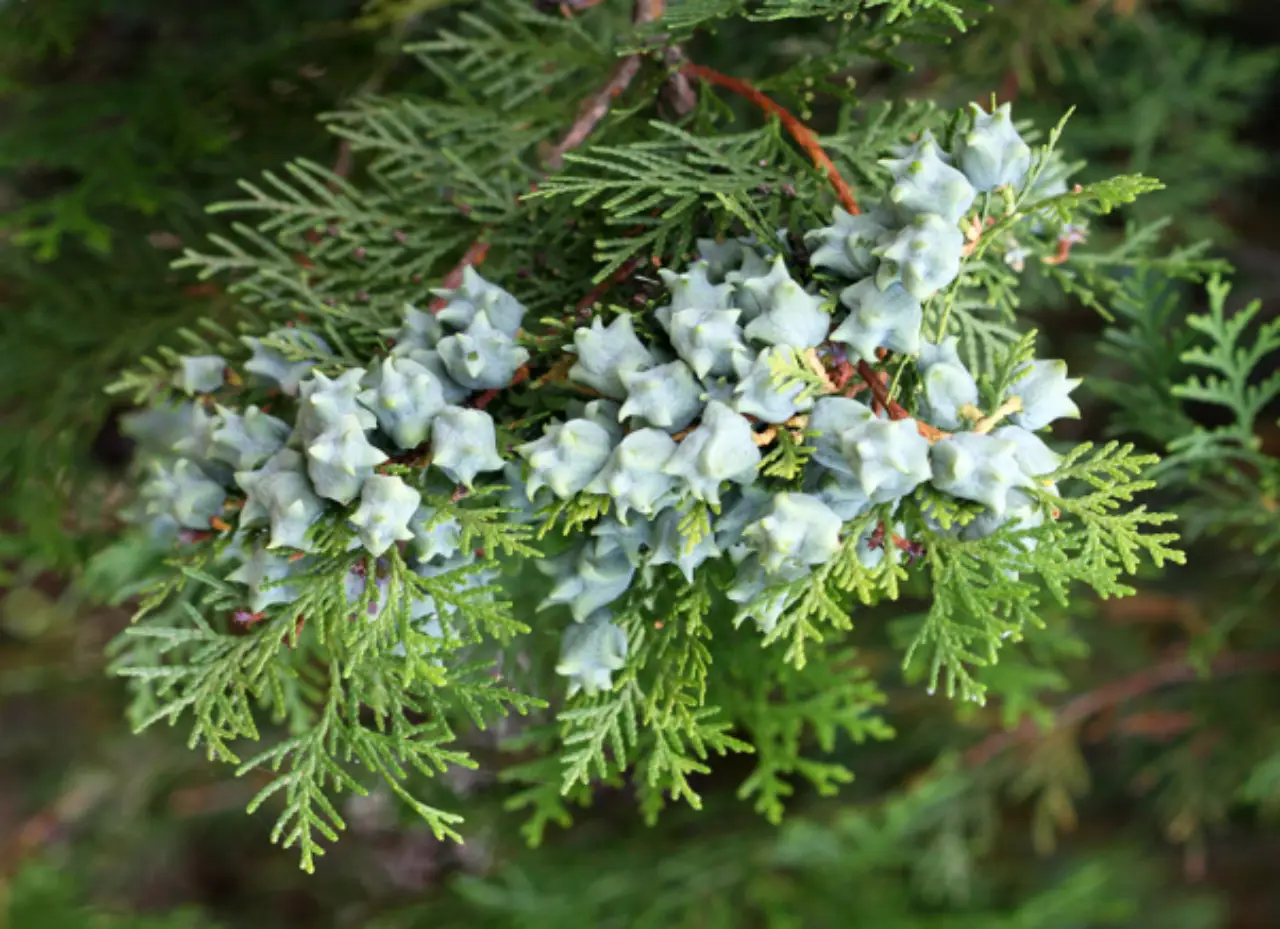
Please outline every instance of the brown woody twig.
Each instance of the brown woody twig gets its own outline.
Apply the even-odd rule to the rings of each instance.
[[[638,52],[621,60],[603,88],[588,99],[580,115],[560,141],[550,149],[543,161],[549,169],[557,169],[562,165],[564,153],[580,146],[609,111],[613,101],[631,84],[640,69],[642,58]]]
[[[622,59],[605,85],[587,100],[579,116],[560,141],[550,149],[543,161],[552,170],[560,168],[565,153],[580,146],[608,113],[614,100],[624,92],[639,72],[643,58],[643,53],[635,53]],[[634,21],[637,25],[655,21],[660,18],[665,8],[665,0],[636,0],[634,16]]]
[[[663,60],[670,70],[670,76],[663,88],[664,95],[677,116],[682,117],[693,111],[697,103],[697,93],[689,76],[682,70],[687,60],[682,50],[677,46],[669,46],[663,49]]]
[[[870,389],[877,403],[888,412],[891,419],[898,420],[910,418],[909,412],[898,403],[889,398],[887,390],[883,382],[865,360],[859,360],[856,366],[858,373]],[[917,428],[920,435],[932,442],[947,437],[947,433],[917,419]]]
[[[828,178],[845,210],[854,215],[861,213],[853,190],[842,177],[829,157],[822,148],[815,133],[786,109],[758,90],[748,82],[691,62],[685,62],[680,69],[686,75],[729,90],[745,98],[767,113],[777,116],[783,126],[810,157],[816,167]]]

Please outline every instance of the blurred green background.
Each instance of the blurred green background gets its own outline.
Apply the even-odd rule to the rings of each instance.
[[[1212,767],[1135,766],[1170,719],[1151,713],[1118,739],[1099,740],[1088,749],[1091,775],[1046,740],[1045,772],[1031,771],[992,808],[948,795],[946,779],[918,793],[901,789],[940,753],[975,742],[999,720],[903,703],[890,716],[904,736],[886,747],[839,746],[860,777],[838,800],[801,797],[795,817],[775,830],[711,780],[703,813],[673,811],[654,829],[640,824],[624,788],[604,789],[581,823],[533,852],[522,845],[519,815],[501,809],[508,789],[488,778],[455,779],[476,839],[459,848],[440,844],[379,794],[346,805],[349,833],[309,879],[267,838],[269,816],[242,813],[257,784],[237,782],[186,749],[178,732],[129,733],[121,685],[105,677],[103,647],[127,621],[128,607],[101,605],[137,566],[95,555],[114,535],[128,450],[103,385],[177,326],[225,311],[219,291],[167,268],[182,247],[219,228],[203,207],[233,192],[235,181],[298,155],[345,169],[343,150],[315,118],[363,93],[412,89],[421,75],[396,53],[406,38],[431,32],[453,14],[449,0],[0,0],[0,929],[156,927],[694,926],[1023,927],[1280,928],[1280,832],[1235,815],[1215,792]],[[1018,116],[1050,123],[1074,105],[1069,153],[1088,160],[1087,177],[1139,171],[1164,179],[1167,189],[1140,202],[1135,218],[1172,217],[1165,234],[1184,243],[1210,235],[1239,272],[1239,295],[1262,297],[1266,318],[1280,310],[1280,83],[1280,14],[1273,0],[999,0],[977,29],[951,45],[905,51],[918,67],[906,74],[859,62],[860,88],[869,98],[932,97],[951,105],[997,92],[1017,100]],[[1210,557],[1170,581],[1152,580],[1134,602],[1115,607],[1114,653],[1148,648],[1224,602]],[[1094,313],[1063,305],[1043,318],[1056,347],[1103,375],[1109,363],[1093,353],[1102,322]],[[742,49],[759,71],[797,49],[774,47],[756,27],[696,39]],[[1222,696],[1242,719],[1274,693],[1245,686]],[[1093,403],[1077,432],[1096,437],[1108,429],[1104,405]],[[1047,842],[1045,819],[1064,835]]]

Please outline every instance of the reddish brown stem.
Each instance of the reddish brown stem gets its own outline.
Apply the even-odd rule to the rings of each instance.
[[[526,364],[519,367],[505,388],[498,388],[490,389],[479,395],[472,404],[477,409],[483,409],[496,398],[500,391],[518,385],[527,379],[530,373],[528,365]]]
[[[832,185],[843,207],[850,213],[856,215],[860,212],[853,190],[843,178],[821,146],[816,135],[796,117],[780,105],[746,81],[726,75],[707,67],[686,61],[681,68],[682,73],[731,91],[745,98],[767,113],[777,116],[783,126],[810,157],[814,164],[827,178]]]
[[[877,404],[888,412],[891,419],[898,420],[910,418],[909,412],[898,403],[889,398],[887,388],[877,374],[865,360],[861,360],[857,362],[857,371],[863,380],[871,390]],[[917,428],[920,435],[931,441],[936,441],[947,436],[947,433],[917,419]]]
[[[1059,265],[1064,263],[1069,259],[1071,248],[1075,240],[1065,237],[1058,239],[1056,250],[1054,255],[1042,258],[1042,263],[1050,265]]]
[[[998,98],[1001,103],[1011,102],[1015,101],[1020,89],[1020,83],[1018,74],[1015,68],[1010,68],[1005,74],[1002,80],[998,93]]]

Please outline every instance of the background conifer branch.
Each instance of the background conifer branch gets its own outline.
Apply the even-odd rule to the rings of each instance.
[[[1201,668],[1186,658],[1179,658],[1146,668],[1098,687],[1067,702],[1053,716],[1051,727],[1056,730],[1078,724],[1098,712],[1137,698],[1165,686],[1194,679],[1201,674]],[[964,756],[965,763],[973,767],[980,767],[1011,747],[1034,739],[1043,732],[1034,719],[1028,718],[1015,729],[992,734],[968,750]],[[1212,675],[1221,676],[1252,672],[1280,670],[1280,653],[1247,654],[1229,653],[1217,656],[1210,665]]]
[[[417,20],[417,16],[410,16],[399,22],[386,39],[385,44],[389,51],[378,66],[356,90],[351,99],[367,97],[377,94],[392,71],[401,52],[403,42]],[[348,178],[352,167],[352,140],[345,137],[341,142],[331,172],[339,178]]]

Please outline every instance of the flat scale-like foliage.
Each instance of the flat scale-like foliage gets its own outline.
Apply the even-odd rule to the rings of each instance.
[[[370,165],[360,186],[302,161],[245,188],[240,235],[182,259],[206,275],[227,273],[258,323],[237,334],[209,325],[168,363],[148,359],[116,386],[149,408],[128,423],[157,472],[140,488],[139,527],[170,552],[169,567],[116,647],[117,671],[132,680],[135,724],[183,721],[212,758],[278,773],[254,804],[283,802],[276,839],[299,848],[306,868],[344,825],[332,796],[379,777],[443,837],[466,829],[422,789],[423,779],[473,761],[466,735],[509,712],[534,713],[545,758],[519,768],[531,839],[568,818],[567,800],[631,772],[647,818],[674,799],[700,806],[697,778],[727,753],[755,756],[740,794],[774,822],[800,782],[829,794],[854,773],[815,755],[842,740],[891,739],[883,691],[847,642],[863,611],[908,592],[930,604],[901,649],[904,669],[925,668],[925,686],[982,705],[1005,650],[1084,590],[1123,597],[1143,565],[1182,560],[1168,517],[1137,502],[1155,458],[1122,444],[1063,446],[1053,423],[1079,415],[1065,363],[1036,357],[1036,339],[1020,321],[1018,291],[1031,275],[1099,305],[1117,291],[1116,270],[1157,261],[1188,277],[1202,270],[1189,256],[1159,256],[1149,236],[1089,264],[1088,222],[1160,186],[1141,175],[1060,186],[1062,123],[1041,144],[1020,134],[1006,108],[944,114],[926,106],[869,109],[845,102],[832,146],[756,86],[684,60],[673,42],[694,12],[764,22],[853,11],[874,35],[961,18],[958,2],[671,4],[672,32],[659,41],[663,3],[637,1],[632,24],[611,3],[568,18],[510,0],[461,15],[457,28],[419,47],[441,90],[425,100],[366,100],[333,123]],[[227,359],[223,380],[172,376],[214,354]],[[581,100],[563,99],[582,86],[604,87]]]

